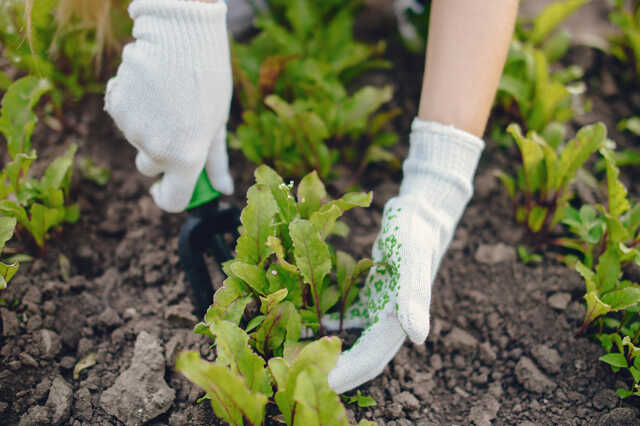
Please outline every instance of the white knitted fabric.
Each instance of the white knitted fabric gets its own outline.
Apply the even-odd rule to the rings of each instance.
[[[432,284],[440,262],[451,240],[454,230],[473,191],[472,181],[484,143],[477,137],[453,127],[415,119],[412,125],[409,154],[403,166],[404,176],[399,195],[389,200],[384,209],[382,227],[373,248],[373,259],[381,264],[372,268],[357,302],[347,313],[346,327],[365,327],[360,338],[352,348],[341,355],[336,366],[329,375],[329,384],[334,391],[341,393],[356,387],[380,374],[402,345],[407,335],[415,343],[423,343],[429,332],[429,313]],[[334,331],[339,323],[335,317],[324,317],[323,324]]]
[[[229,195],[233,190],[233,182],[229,174],[226,141],[226,129],[232,93],[232,78],[226,20],[228,6],[223,2],[212,3],[178,0],[134,0],[129,7],[129,12],[134,21],[133,34],[135,41],[124,47],[122,62],[116,76],[108,82],[105,99],[105,108],[131,144],[139,150],[136,164],[141,173],[150,176],[164,174],[161,180],[152,186],[151,193],[156,204],[166,211],[175,212],[184,210],[191,198],[197,178],[204,167],[214,188]]]

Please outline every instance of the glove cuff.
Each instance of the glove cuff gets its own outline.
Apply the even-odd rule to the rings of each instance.
[[[229,55],[229,46],[226,21],[227,13],[227,4],[221,0],[213,3],[188,0],[134,0],[129,7],[129,13],[134,22],[133,35],[142,48],[160,56],[166,60],[178,66],[193,67],[199,67],[212,70],[228,71],[230,66]]]
[[[480,138],[451,126],[421,120],[417,118],[412,123],[409,154],[403,165],[404,176],[400,190],[400,196],[413,196],[425,199],[428,204],[457,221],[473,193],[473,179],[481,153],[485,144]]]

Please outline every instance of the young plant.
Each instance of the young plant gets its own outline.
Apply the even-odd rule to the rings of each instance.
[[[529,131],[525,137],[517,124],[510,125],[507,130],[515,140],[521,155],[521,165],[515,178],[501,171],[497,172],[497,176],[501,179],[514,203],[517,222],[526,223],[530,232],[537,235],[543,244],[552,233],[554,229],[565,217],[572,195],[571,185],[580,169],[606,142],[606,128],[602,122],[594,125],[586,126],[578,131],[576,137],[565,144],[551,138],[538,135],[535,131]]]
[[[63,155],[55,159],[46,169],[42,179],[29,178],[29,170],[32,164],[37,158],[35,150],[31,148],[31,137],[37,118],[33,111],[40,98],[52,88],[51,84],[45,79],[28,76],[17,81],[9,87],[2,100],[0,115],[0,131],[4,136],[10,160],[0,172],[0,213],[4,216],[15,218],[20,229],[27,229],[39,247],[43,248],[50,229],[58,226],[65,222],[76,222],[79,215],[78,205],[68,203],[74,156],[77,149],[76,145],[71,145]]]
[[[397,142],[397,134],[384,131],[385,125],[398,114],[398,110],[376,112],[392,98],[392,88],[366,86],[352,93],[346,87],[358,75],[370,68],[388,67],[389,63],[377,58],[385,49],[384,42],[371,46],[353,40],[354,9],[358,2],[314,2],[307,0],[294,3],[272,0],[270,13],[258,17],[255,22],[261,32],[246,44],[234,44],[233,49],[233,61],[239,98],[244,109],[243,121],[231,137],[231,146],[241,150],[252,162],[269,164],[284,176],[298,178],[313,170],[317,171],[321,178],[334,177],[333,166],[340,160],[353,166],[356,176],[362,173],[367,164],[380,161],[398,164],[397,159],[386,149]]]
[[[575,259],[575,268],[584,278],[586,286],[585,300],[587,308],[581,331],[583,331],[598,318],[612,312],[635,309],[640,301],[640,285],[623,278],[623,266],[631,262],[640,263],[640,251],[636,248],[640,242],[640,202],[632,208],[627,195],[627,190],[619,179],[619,172],[610,151],[602,149],[606,164],[608,202],[606,206],[597,204],[596,209],[583,206],[578,212],[572,211],[564,221],[576,238],[565,238],[560,241],[565,247],[577,250],[583,254],[585,262]]]
[[[522,244],[517,247],[517,253],[520,259],[525,265],[535,263],[540,263],[543,259],[541,254],[535,253],[530,252],[528,248]]]
[[[99,0],[11,0],[0,3],[0,42],[4,49],[3,56],[11,61],[12,65],[27,73],[44,77],[53,83],[51,99],[58,110],[64,100],[78,100],[87,93],[103,93],[103,85],[100,78],[105,60],[114,58],[119,50],[121,40],[127,37],[130,32],[130,21],[126,12],[128,2],[121,0],[106,2]],[[109,75],[111,70],[106,70],[105,75]],[[3,85],[0,77],[0,90]],[[5,74],[5,86],[8,79]]]
[[[609,15],[609,21],[620,30],[620,34],[610,38],[610,52],[619,59],[624,62],[630,61],[634,64],[637,76],[640,76],[640,3],[636,0],[630,2],[625,0],[612,0],[614,9]]]
[[[330,310],[344,312],[357,296],[359,279],[373,264],[367,259],[356,261],[346,253],[332,249],[325,240],[332,234],[345,235],[348,229],[338,220],[343,213],[357,206],[366,207],[371,203],[371,194],[350,193],[337,200],[330,200],[315,171],[304,177],[298,186],[296,200],[291,183],[287,185],[275,171],[262,165],[255,172],[256,183],[248,191],[247,204],[241,215],[240,237],[237,242],[235,259],[222,265],[228,277],[217,291],[203,321],[196,326],[195,332],[207,335],[216,341],[217,359],[212,363],[202,360],[198,353],[182,353],[177,360],[176,369],[204,389],[216,415],[233,425],[264,425],[266,405],[270,402],[277,406],[287,425],[327,424],[349,425],[339,397],[328,386],[328,375],[341,351],[340,339],[333,337],[323,337],[312,342],[300,340],[302,327],[325,334],[319,319]]]
[[[563,128],[563,124],[584,108],[583,104],[574,102],[574,98],[585,91],[584,83],[578,82],[584,71],[575,65],[552,72],[550,68],[560,60],[567,52],[571,43],[570,34],[566,31],[556,31],[557,27],[571,14],[588,2],[588,0],[565,0],[552,3],[530,22],[519,21],[511,44],[496,98],[496,104],[504,113],[505,120],[497,123],[492,132],[492,137],[497,140],[508,140],[501,131],[508,122],[515,121],[528,131],[533,130],[539,133],[547,133],[558,127]]]
[[[640,347],[636,346],[638,343],[638,330],[640,330],[640,322],[637,321],[632,324],[635,325],[635,331],[631,333],[635,338],[634,342],[628,334],[621,338],[619,333],[604,333],[598,336],[602,346],[608,353],[599,358],[599,360],[609,365],[615,373],[624,370],[628,372],[632,380],[631,389],[627,389],[623,387],[617,389],[616,392],[622,398],[626,398],[633,395],[640,396]]]

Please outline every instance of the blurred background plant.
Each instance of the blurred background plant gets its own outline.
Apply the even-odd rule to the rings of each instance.
[[[2,55],[16,68],[8,73],[0,70],[0,90],[5,90],[12,80],[26,73],[49,79],[54,84],[50,98],[57,110],[61,110],[63,101],[77,101],[88,93],[102,93],[104,82],[114,71],[122,43],[130,34],[131,24],[126,12],[127,0],[4,0],[0,6],[0,42],[2,46]]]

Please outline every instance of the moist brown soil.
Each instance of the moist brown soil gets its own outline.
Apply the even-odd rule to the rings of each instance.
[[[210,358],[209,340],[193,333],[193,307],[177,253],[177,236],[186,215],[169,215],[157,210],[147,192],[150,182],[133,169],[134,153],[102,111],[100,98],[91,99],[69,111],[65,119],[71,130],[61,134],[39,124],[35,143],[42,161],[51,158],[72,140],[80,144],[80,152],[111,168],[113,177],[104,189],[79,180],[74,183],[74,196],[82,207],[81,220],[50,240],[45,256],[25,265],[6,291],[0,293],[9,306],[0,309],[0,424],[50,424],[52,412],[45,406],[53,380],[60,376],[71,386],[73,394],[63,424],[123,424],[101,408],[100,397],[130,365],[137,336],[144,331],[156,337],[164,348],[166,382],[176,393],[169,411],[148,422],[153,425],[191,425],[218,424],[208,403],[196,404],[201,391],[172,370],[177,350],[194,348]],[[359,389],[377,400],[377,406],[365,409],[349,406],[348,413],[354,419],[369,418],[381,425],[484,424],[594,424],[603,425],[640,424],[637,399],[619,400],[614,391],[623,381],[597,359],[604,352],[590,336],[575,336],[584,314],[582,281],[577,274],[549,258],[539,265],[527,266],[516,259],[514,248],[527,238],[513,220],[510,202],[490,172],[497,167],[508,168],[514,154],[489,142],[476,177],[476,192],[456,232],[433,287],[431,332],[425,345],[406,344],[380,376]],[[631,97],[611,74],[620,65],[579,47],[571,53],[586,66],[594,110],[572,125],[604,120],[621,146],[631,146],[634,140],[613,130],[616,119],[637,108],[638,93]],[[379,227],[383,203],[397,192],[400,174],[370,167],[362,187],[375,191],[373,208],[356,210],[348,218],[353,232],[347,242],[336,242],[356,256],[368,256]],[[396,86],[393,104],[406,112],[393,123],[400,135],[407,135],[417,104],[423,59],[406,54],[398,43],[391,39],[388,55],[396,69],[367,76],[367,80]],[[237,184],[236,194],[227,200],[241,207],[255,167],[236,152],[231,155],[232,171]],[[95,352],[96,363],[73,378],[73,368],[80,359]],[[65,280],[58,260],[63,253],[71,262],[70,277]],[[408,148],[405,136],[396,149],[402,157]],[[215,284],[220,285],[223,276],[212,267]],[[639,195],[637,184],[629,186],[633,195]],[[633,175],[625,169],[625,177],[631,184]],[[613,84],[602,94],[602,84]]]

